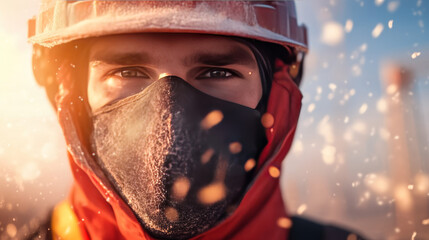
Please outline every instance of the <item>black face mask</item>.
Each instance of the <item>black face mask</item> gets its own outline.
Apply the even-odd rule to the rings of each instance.
[[[229,214],[240,202],[253,174],[253,166],[266,142],[264,130],[260,123],[260,113],[256,110],[210,96],[196,89],[180,78],[170,76],[156,81],[141,92],[104,107],[93,115],[94,129],[91,140],[97,156],[98,162],[117,191],[132,209],[144,229],[156,238],[169,239],[187,239],[205,231],[215,225]]]

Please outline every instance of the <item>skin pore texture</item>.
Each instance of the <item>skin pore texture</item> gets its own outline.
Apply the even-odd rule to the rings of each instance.
[[[262,96],[262,88],[257,63],[251,50],[246,45],[231,38],[219,36],[197,34],[146,33],[142,34],[114,35],[99,38],[95,40],[90,48],[89,59],[89,71],[88,92],[89,104],[93,112],[106,105],[138,93],[155,81],[166,76],[175,76],[180,77],[199,90],[207,94],[220,99],[240,104],[250,108],[255,108]]]

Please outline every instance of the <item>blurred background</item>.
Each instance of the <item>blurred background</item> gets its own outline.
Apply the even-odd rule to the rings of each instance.
[[[306,58],[304,79],[301,88],[304,95],[302,112],[294,144],[283,166],[281,182],[289,212],[319,221],[357,230],[372,239],[429,239],[429,106],[429,28],[428,1],[424,0],[297,0],[298,21],[305,23],[309,30],[310,52]],[[22,238],[21,233],[34,227],[40,219],[44,219],[55,203],[66,197],[72,180],[68,168],[64,141],[54,113],[42,89],[34,81],[31,70],[31,46],[26,42],[27,20],[37,13],[39,5],[37,0],[17,0],[13,1],[0,1],[0,222],[0,239]]]

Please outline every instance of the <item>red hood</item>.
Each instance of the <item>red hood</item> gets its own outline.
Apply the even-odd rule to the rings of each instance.
[[[274,125],[266,130],[268,143],[263,150],[258,161],[258,174],[239,206],[232,215],[213,228],[193,238],[194,239],[287,239],[288,234],[286,210],[282,199],[279,184],[279,178],[275,171],[281,169],[281,163],[290,149],[300,112],[302,96],[297,86],[291,79],[288,73],[288,66],[278,60],[276,63],[278,71],[274,74],[267,110],[274,118]],[[82,133],[77,127],[79,109],[83,109],[79,101],[73,101],[74,97],[66,89],[71,89],[72,79],[73,69],[66,70],[62,68],[59,76],[62,80],[58,102],[58,112],[59,120],[64,132],[68,146],[69,159],[75,182],[70,194],[69,200],[76,215],[80,221],[80,225],[87,239],[153,239],[141,227],[138,221],[128,206],[114,191],[107,179],[95,163],[89,150],[84,147]]]

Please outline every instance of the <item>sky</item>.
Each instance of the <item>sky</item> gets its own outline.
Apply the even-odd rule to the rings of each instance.
[[[426,105],[429,99],[429,71],[427,67],[429,44],[427,2],[418,0],[404,1],[389,0],[345,1],[328,0],[324,1],[297,1],[299,22],[305,23],[309,29],[310,51],[306,59],[306,68],[301,89],[304,96],[300,121],[292,150],[283,166],[283,183],[286,189],[284,194],[290,211],[325,222],[331,222],[360,230],[375,239],[411,239],[415,231],[418,237],[427,236],[428,230],[424,228],[422,218],[429,218],[412,213],[416,209],[419,201],[427,203],[427,197],[413,190],[415,186],[427,186],[428,161],[429,109]],[[383,71],[390,66],[400,66],[401,70],[411,74],[409,89],[400,94],[403,118],[394,117],[395,105],[391,105],[399,95],[386,80],[392,80],[383,76]],[[408,155],[403,159],[409,169],[405,188],[399,187],[397,170],[400,164],[393,164],[398,154],[397,148],[402,148]],[[397,218],[407,215],[416,224],[407,229]],[[397,208],[411,202],[415,205],[407,213],[401,212]]]
[[[426,183],[428,171],[424,164],[428,159],[429,109],[426,104],[429,100],[429,71],[426,65],[429,61],[428,2],[424,0],[297,0],[298,20],[308,27],[310,51],[306,57],[304,78],[301,88],[304,95],[302,112],[293,147],[282,168],[282,183],[286,203],[291,214],[301,215],[321,221],[338,224],[361,231],[375,239],[395,239],[428,236],[429,232],[424,222],[429,217],[411,213],[414,224],[408,229],[401,227],[395,216],[401,216],[397,207],[405,196],[409,196],[415,207],[421,197],[415,190]],[[15,236],[21,226],[30,219],[43,218],[48,210],[57,202],[66,197],[71,181],[66,158],[65,144],[53,110],[46,99],[43,89],[35,83],[31,70],[31,45],[26,42],[27,22],[38,10],[38,1],[18,0],[14,1],[0,1],[0,71],[2,75],[0,79],[0,237]],[[410,179],[407,184],[408,192],[397,196],[392,163],[395,151],[391,149],[395,142],[405,137],[395,133],[390,122],[392,110],[388,107],[394,97],[389,94],[389,85],[382,82],[382,70],[393,64],[398,65],[412,74],[410,89],[406,91],[407,102],[404,106],[406,141],[410,154],[405,161],[410,163]],[[425,209],[429,208],[425,190]]]

